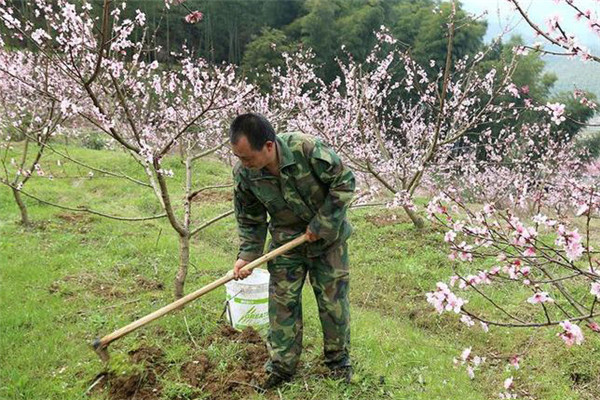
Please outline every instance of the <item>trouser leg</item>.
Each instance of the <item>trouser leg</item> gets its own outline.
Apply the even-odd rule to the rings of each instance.
[[[325,364],[332,368],[336,368],[350,366],[350,314],[348,293],[349,289],[349,267],[347,243],[340,246],[317,258],[310,259],[308,270],[311,284],[318,304],[319,315],[323,332]]]
[[[302,332],[303,328],[301,296],[306,274],[306,268],[305,259],[298,257],[285,257],[281,256],[268,263],[268,269],[270,274],[269,291],[269,330],[267,343],[270,359],[266,366],[267,371],[276,373],[285,377],[290,377],[295,373],[302,349]]]

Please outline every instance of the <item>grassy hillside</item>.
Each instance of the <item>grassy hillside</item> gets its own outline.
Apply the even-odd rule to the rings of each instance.
[[[369,208],[352,210],[349,216],[356,230],[350,242],[351,256],[352,353],[356,369],[355,381],[347,386],[322,376],[322,343],[316,305],[308,284],[304,294],[305,339],[302,363],[296,380],[277,391],[261,394],[254,389],[266,356],[263,343],[252,332],[236,333],[227,328],[221,320],[224,298],[222,288],[110,345],[109,373],[85,393],[105,367],[88,345],[93,338],[106,334],[172,301],[172,283],[178,260],[177,237],[165,220],[125,222],[53,208],[26,198],[34,226],[26,229],[18,224],[18,210],[7,187],[0,187],[0,399],[231,399],[235,398],[272,399],[497,399],[505,377],[514,376],[519,397],[541,399],[594,399],[600,391],[600,340],[588,334],[584,345],[566,349],[554,330],[535,331],[491,329],[487,335],[480,329],[469,329],[449,315],[438,316],[426,302],[424,294],[451,273],[441,232],[430,226],[418,233],[403,215],[390,210]],[[60,168],[56,163],[60,157],[50,154],[42,164],[54,179],[35,177],[25,189],[52,201],[84,206],[121,216],[151,215],[160,211],[150,189],[98,173],[89,179],[87,170],[63,159]],[[201,232],[193,241],[187,292],[224,275],[233,265],[237,243],[234,220],[229,217]],[[122,153],[70,147],[69,154],[100,166],[141,178],[139,167]],[[231,208],[229,192],[209,192],[195,203],[194,218],[200,222]],[[229,168],[214,160],[199,164],[194,178],[199,185],[230,180]],[[452,360],[466,347],[487,359],[472,381],[463,367],[454,368]],[[170,159],[167,168],[173,168],[176,176],[170,181],[174,199],[180,199],[181,166],[176,159]],[[520,370],[506,370],[508,356],[519,353],[523,359]]]

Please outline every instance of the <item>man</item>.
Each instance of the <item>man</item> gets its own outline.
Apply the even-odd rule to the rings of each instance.
[[[316,138],[298,133],[276,134],[270,123],[261,115],[249,113],[238,116],[230,125],[230,139],[233,152],[240,160],[234,168],[234,204],[240,240],[240,250],[233,271],[235,279],[243,279],[251,273],[239,269],[262,255],[267,231],[267,214],[270,218],[268,228],[272,239],[271,248],[277,247],[305,233],[309,242],[269,262],[269,316],[270,326],[267,341],[270,359],[266,366],[268,378],[262,385],[264,389],[272,388],[290,380],[296,370],[302,349],[302,323],[301,292],[307,273],[317,300],[324,341],[325,362],[335,377],[350,381],[352,373],[349,355],[350,337],[348,292],[349,278],[347,240],[352,230],[346,219],[346,211],[355,189],[355,180],[353,174],[333,151]]]

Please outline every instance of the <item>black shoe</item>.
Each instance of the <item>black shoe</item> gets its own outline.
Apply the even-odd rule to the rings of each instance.
[[[292,379],[288,377],[284,377],[278,374],[274,373],[270,373],[266,379],[260,386],[261,389],[265,390],[269,390],[278,387],[283,384],[288,382]]]
[[[345,384],[350,384],[352,379],[353,373],[352,367],[350,366],[344,366],[346,367],[341,367],[335,368],[330,370],[330,375],[329,373],[330,378],[334,379],[335,380],[343,380]]]

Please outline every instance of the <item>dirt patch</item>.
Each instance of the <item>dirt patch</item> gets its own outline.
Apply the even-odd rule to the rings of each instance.
[[[87,223],[92,222],[92,218],[90,216],[83,213],[60,213],[56,215],[59,219],[60,219],[66,222],[73,223],[79,223],[77,222]]]
[[[194,202],[204,203],[209,202],[232,202],[233,198],[233,191],[232,187],[227,189],[215,190],[207,190],[199,193],[191,200]]]
[[[75,293],[71,290],[65,287],[65,285],[59,281],[53,281],[48,288],[49,293],[58,295],[62,297],[71,297],[75,295]]]
[[[188,362],[184,363],[181,368],[181,373],[184,378],[191,386],[195,387],[199,387],[203,386],[205,380],[208,373],[211,369],[212,365],[208,359],[205,355],[200,355],[198,359]]]
[[[227,369],[226,374],[212,370],[207,373],[206,364],[199,369],[204,372],[204,379],[201,387],[205,393],[212,393],[208,399],[239,399],[246,398],[258,391],[259,386],[265,378],[264,365],[268,359],[268,353],[265,343],[256,330],[248,328],[240,332],[227,325],[221,325],[216,333],[206,339],[208,343],[220,340],[233,341],[245,345],[237,361]],[[194,382],[188,379],[188,383],[194,387]]]
[[[164,352],[160,348],[154,347],[144,347],[131,351],[127,354],[129,354],[131,361],[137,364],[144,363],[148,363],[155,364],[164,356]]]
[[[225,339],[230,341],[253,344],[260,344],[264,342],[259,333],[253,328],[249,327],[241,331],[235,329],[229,325],[225,324],[222,324],[218,326],[217,332],[211,335],[206,338],[206,344],[210,344],[216,341],[221,341]]]
[[[395,213],[390,215],[369,215],[365,217],[366,220],[376,226],[384,226],[397,224],[406,223],[410,222],[406,216],[396,215]]]
[[[572,388],[579,393],[582,399],[589,400],[598,400],[597,394],[600,393],[600,380],[596,374],[589,371],[574,371],[569,374],[572,384]]]
[[[103,379],[92,389],[91,393],[107,393],[109,400],[155,400],[160,399],[161,388],[158,382],[158,375],[165,371],[164,356],[164,352],[160,349],[156,347],[143,347],[129,352],[129,357],[132,363],[143,365],[143,370],[138,373],[128,374],[122,375],[111,372],[105,375]]]
[[[89,287],[90,291],[97,296],[105,298],[124,298],[125,294],[122,291],[111,284],[102,283],[98,283]]]
[[[160,389],[156,387],[156,376],[152,371],[147,375],[137,374],[126,376],[118,376],[110,375],[107,377],[108,387],[108,397],[112,400],[151,400],[160,399]]]
[[[164,290],[164,283],[157,280],[147,278],[138,274],[135,278],[135,284],[126,292],[118,286],[123,284],[119,277],[114,277],[115,283],[111,282],[108,277],[102,277],[86,272],[76,275],[68,275],[51,283],[48,288],[49,293],[70,297],[83,291],[92,293],[96,296],[108,299],[118,299],[125,298],[132,295],[137,292],[145,291]]]
[[[161,282],[156,280],[149,279],[143,276],[139,275],[137,275],[135,279],[137,285],[141,288],[147,290],[163,290],[165,285]]]
[[[91,292],[97,296],[110,299],[115,298],[121,298],[126,297],[124,293],[114,285],[98,278],[97,276],[89,273],[84,273],[77,275],[68,275],[52,283],[48,289],[50,293],[59,294],[63,296],[72,296],[81,289]]]
[[[252,396],[259,391],[259,386],[265,378],[264,365],[268,358],[266,345],[256,330],[248,328],[240,332],[226,325],[220,325],[215,333],[206,338],[205,343],[224,342],[237,342],[241,349],[225,370],[217,370],[215,362],[210,360],[205,353],[200,353],[190,350],[189,361],[185,361],[180,368],[180,374],[182,381],[192,389],[191,398],[200,397],[204,399],[219,400],[242,399]],[[173,366],[165,360],[165,353],[158,347],[141,347],[128,353],[131,362],[141,366],[141,372],[122,375],[109,373],[93,388],[92,393],[105,394],[109,400],[122,400],[126,399],[143,400],[153,400],[161,398],[162,388],[158,378]]]

